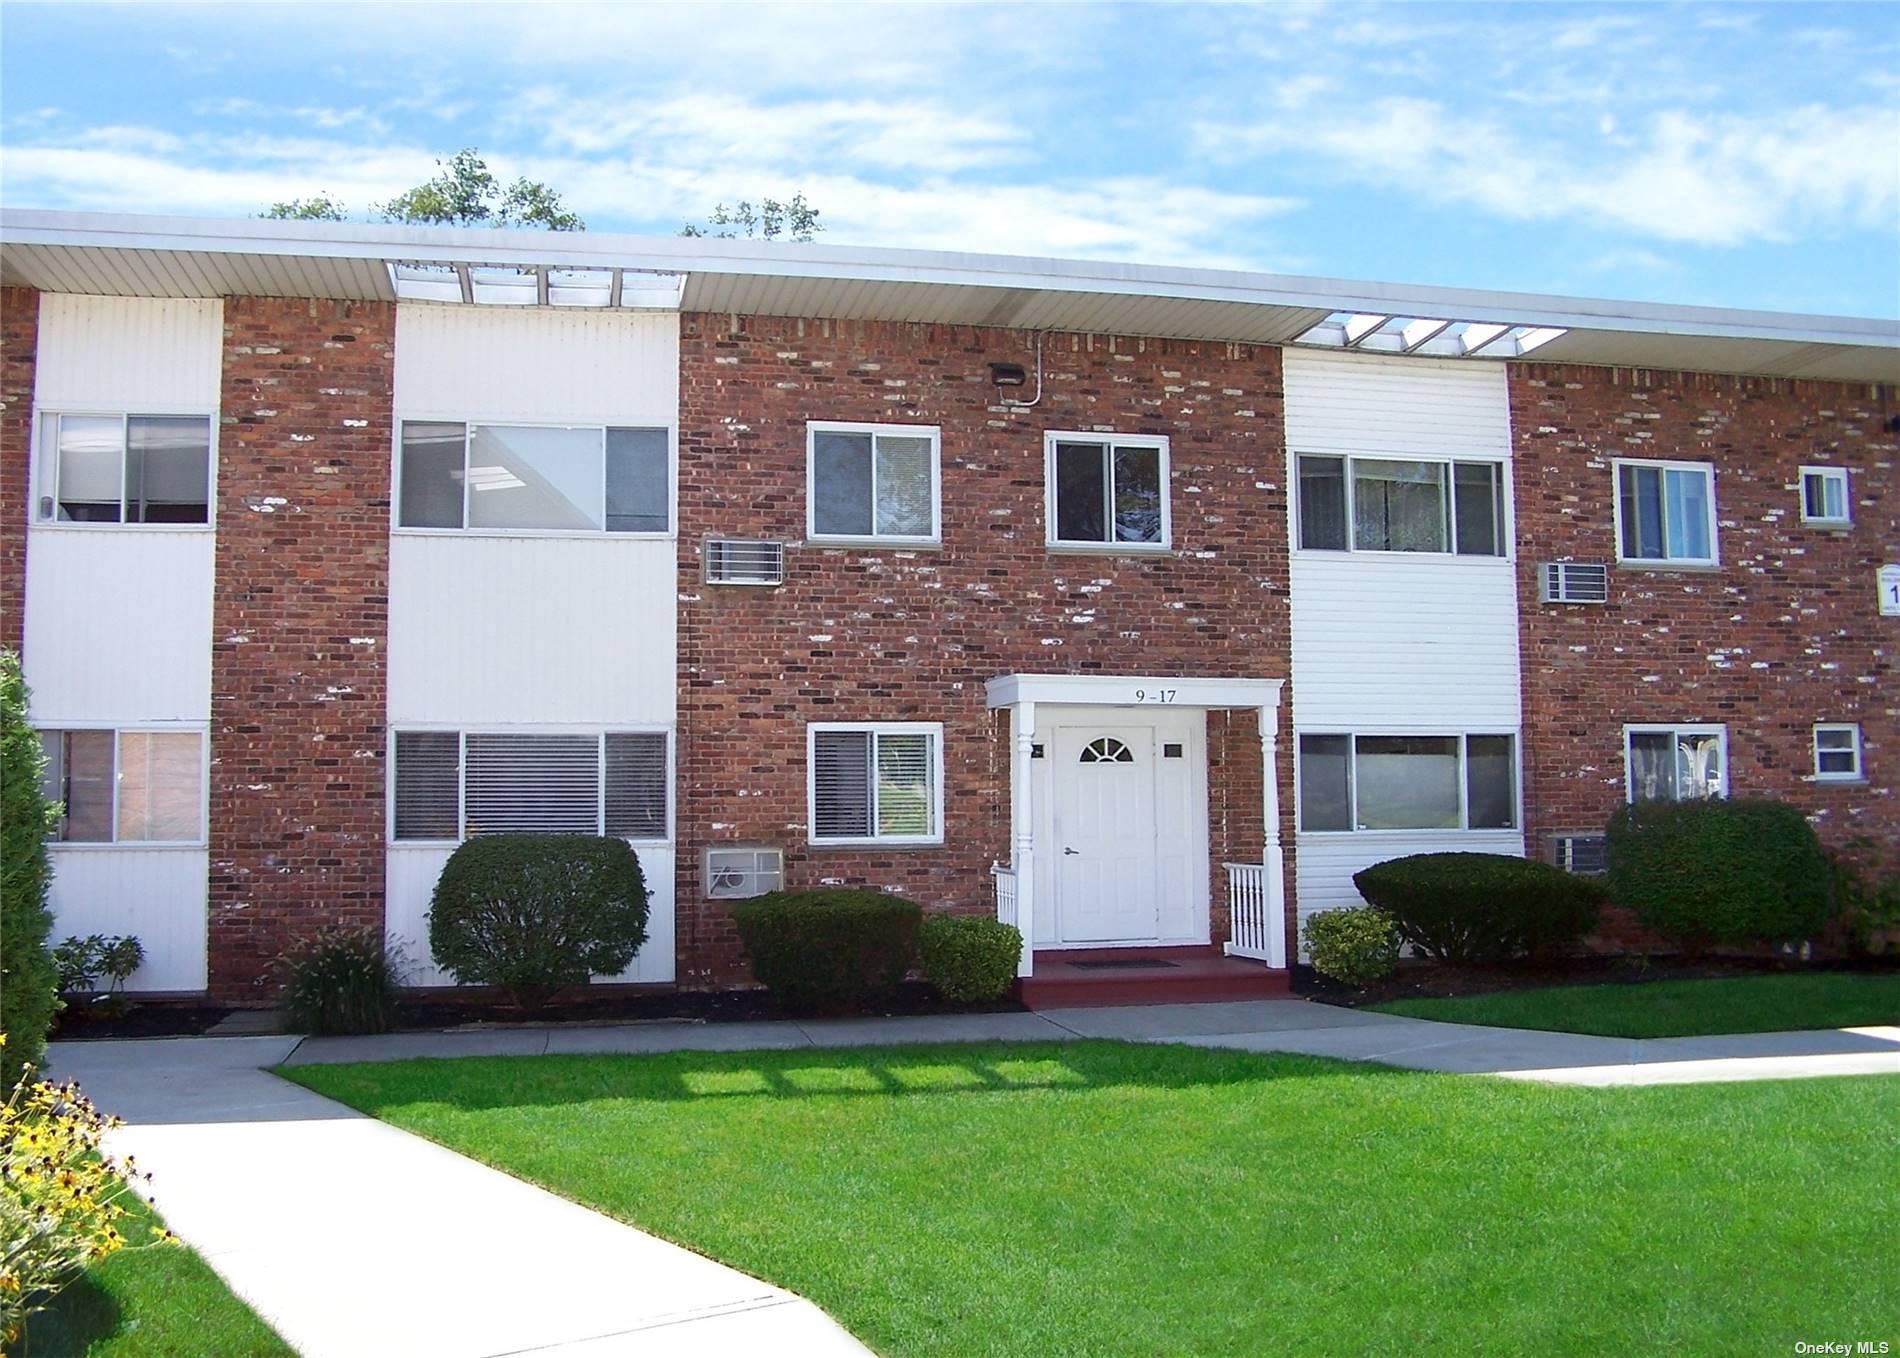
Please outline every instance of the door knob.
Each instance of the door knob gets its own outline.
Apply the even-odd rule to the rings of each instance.
[[[1080,852],[1070,847],[1065,847],[1062,852],[1066,856],[1078,856]]]

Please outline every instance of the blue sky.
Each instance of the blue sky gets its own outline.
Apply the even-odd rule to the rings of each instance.
[[[802,191],[823,210],[827,241],[1255,268],[1305,274],[1864,315],[1900,315],[1900,5],[1103,5],[1018,3],[950,6],[42,5],[11,0],[0,14],[0,191],[8,205],[247,216],[276,198],[328,190],[365,218],[374,203],[430,175],[435,158],[474,145],[500,173],[546,179],[597,229],[669,233],[723,199]]]

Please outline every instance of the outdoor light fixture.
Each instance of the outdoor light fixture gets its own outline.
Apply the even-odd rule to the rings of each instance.
[[[999,387],[1020,387],[1025,385],[1027,376],[1025,366],[1018,364],[992,363],[989,367],[992,383]]]

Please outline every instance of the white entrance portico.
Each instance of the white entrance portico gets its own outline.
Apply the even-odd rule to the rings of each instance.
[[[1011,674],[986,682],[987,706],[1011,713],[1011,863],[994,867],[998,917],[1017,926],[1025,937],[1019,975],[1032,975],[1035,950],[1189,945],[1210,943],[1207,712],[1219,708],[1257,711],[1263,760],[1264,835],[1259,862],[1225,863],[1230,921],[1225,952],[1285,967],[1284,898],[1276,754],[1281,680]]]

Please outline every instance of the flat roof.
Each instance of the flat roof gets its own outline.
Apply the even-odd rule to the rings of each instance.
[[[1473,360],[1533,354],[1537,360],[1887,383],[1900,382],[1900,318],[1838,317],[1106,262],[735,239],[242,219],[199,218],[0,209],[0,283],[62,293],[200,298],[238,295],[399,300],[399,265],[406,281],[435,272],[445,299],[476,300],[470,282],[498,270],[526,270],[523,289],[485,283],[486,296],[546,305],[586,297],[593,304],[703,312],[943,323],[1269,344],[1307,343],[1380,352],[1472,354]]]

